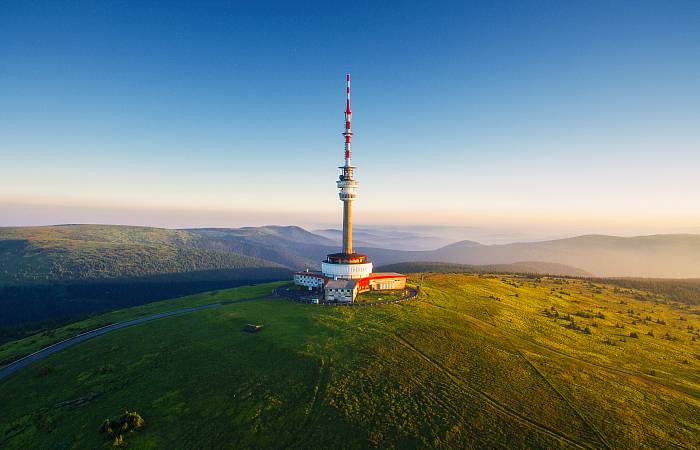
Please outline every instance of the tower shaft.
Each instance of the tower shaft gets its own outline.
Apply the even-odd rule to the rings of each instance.
[[[349,254],[353,253],[352,242],[352,201],[344,201],[343,216],[343,244],[342,253]]]

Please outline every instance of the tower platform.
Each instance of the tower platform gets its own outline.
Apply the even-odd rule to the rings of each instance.
[[[327,259],[321,263],[321,270],[322,274],[332,280],[343,279],[358,279],[365,278],[371,274],[373,269],[373,264],[368,261],[367,255],[352,253],[335,253],[327,255]]]

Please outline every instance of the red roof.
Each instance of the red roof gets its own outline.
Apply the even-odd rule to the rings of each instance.
[[[376,273],[372,273],[366,278],[371,279],[392,278],[407,278],[407,275],[393,272],[374,272]]]

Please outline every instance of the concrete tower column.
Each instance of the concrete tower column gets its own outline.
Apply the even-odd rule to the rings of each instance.
[[[344,206],[343,217],[343,247],[342,249],[343,253],[349,254],[353,253],[352,240],[352,201],[348,200],[343,202]]]

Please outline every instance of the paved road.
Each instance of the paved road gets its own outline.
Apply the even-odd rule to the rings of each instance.
[[[54,353],[77,344],[84,341],[119,329],[149,321],[196,311],[214,308],[229,304],[250,301],[265,298],[269,298],[269,294],[263,296],[217,303],[194,307],[180,309],[113,324],[92,330],[54,344],[11,363],[0,370],[0,380],[36,361],[40,360]]]
[[[219,307],[224,303],[217,303],[202,306],[186,308],[176,310],[152,315],[109,325],[92,330],[67,339],[47,347],[11,363],[0,370],[0,380],[36,361],[40,360],[54,353],[89,339],[123,328],[141,323],[158,319],[191,312]]]
[[[230,301],[226,301],[212,304],[169,311],[109,325],[89,331],[67,339],[47,347],[13,362],[0,369],[0,381],[17,371],[32,363],[42,359],[54,353],[87,340],[122,328],[154,320],[187,313],[202,310],[214,308],[229,304],[238,303],[266,298],[270,298],[268,294],[262,296]],[[398,303],[415,297],[417,293],[416,289],[408,288],[409,293],[406,297],[397,300],[377,302],[348,304],[347,306],[370,306],[379,304]],[[283,286],[274,290],[273,293],[282,297],[289,296],[289,291],[285,292],[282,288],[287,286]]]

